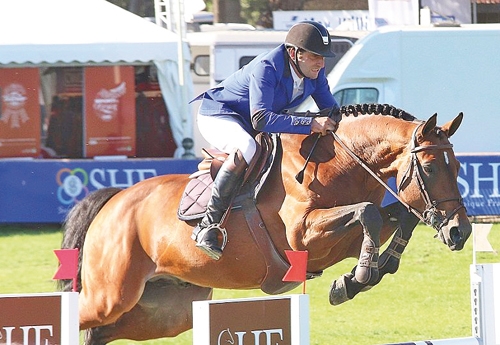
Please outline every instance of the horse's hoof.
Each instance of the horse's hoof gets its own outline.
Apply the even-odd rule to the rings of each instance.
[[[329,297],[329,301],[331,305],[338,305],[350,300],[347,294],[347,279],[351,279],[349,278],[353,276],[350,274],[345,274],[338,279],[333,282],[330,290]]]

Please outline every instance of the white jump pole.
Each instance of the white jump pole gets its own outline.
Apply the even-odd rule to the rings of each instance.
[[[472,318],[472,335],[477,338],[481,339],[481,345],[500,345],[500,262],[493,264],[481,264],[471,265],[471,296]]]
[[[457,338],[437,340],[431,340],[411,342],[398,343],[386,344],[387,345],[483,345],[480,341],[479,339],[472,337],[468,337],[464,338]]]

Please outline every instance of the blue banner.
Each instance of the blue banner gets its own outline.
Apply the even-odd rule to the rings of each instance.
[[[461,154],[456,156],[461,165],[458,182],[460,191],[467,209],[467,214],[471,216],[496,215],[500,215],[499,171],[500,163],[500,154],[496,155],[471,155]]]
[[[199,160],[158,159],[100,160],[8,160],[0,160],[0,180],[2,184],[0,202],[0,223],[59,223],[63,221],[70,208],[90,192],[103,187],[116,187],[125,188],[147,178],[165,174],[189,174],[196,171]],[[460,154],[456,156],[461,163],[458,185],[469,216],[500,215],[500,200],[499,183],[500,155],[470,155]]]
[[[147,178],[167,174],[189,174],[197,170],[198,160],[162,159],[132,159],[124,160],[0,160],[0,180],[2,184],[0,202],[0,223],[59,223],[63,221],[70,208],[89,193],[95,190],[105,187],[116,187],[125,188]]]

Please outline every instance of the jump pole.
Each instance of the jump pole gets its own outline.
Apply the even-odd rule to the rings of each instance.
[[[483,345],[480,341],[479,339],[472,337],[468,337],[464,338],[457,338],[437,340],[418,341],[414,342],[395,343],[387,344],[385,345]]]

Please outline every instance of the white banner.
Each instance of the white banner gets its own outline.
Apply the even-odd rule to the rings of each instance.
[[[340,30],[369,30],[369,11],[357,10],[352,11],[273,11],[273,28],[276,30],[288,30],[295,24],[301,21],[308,20],[319,22],[329,29]]]
[[[369,0],[369,7],[370,29],[386,25],[412,25],[449,22],[461,24],[471,23],[471,11],[470,0],[421,0],[420,5],[422,9],[422,18],[420,18],[419,0]]]
[[[371,25],[371,28],[374,28],[386,25],[419,25],[419,0],[369,0],[369,9]]]
[[[453,22],[463,24],[471,24],[471,4],[470,0],[421,0],[421,7],[428,7],[430,11],[430,19],[431,23],[448,22]]]

